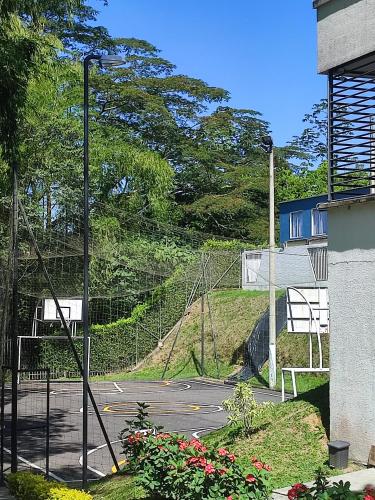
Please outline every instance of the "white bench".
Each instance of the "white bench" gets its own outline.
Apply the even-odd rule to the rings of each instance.
[[[316,368],[289,367],[282,368],[282,401],[285,402],[285,373],[290,372],[292,380],[293,392],[295,398],[297,395],[296,376],[295,378],[296,373],[325,373],[329,372],[329,368]]]

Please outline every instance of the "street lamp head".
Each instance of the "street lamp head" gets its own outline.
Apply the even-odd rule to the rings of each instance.
[[[99,62],[101,67],[104,68],[123,65],[125,61],[124,60],[121,56],[114,54],[106,54],[108,55],[104,55],[100,56]]]
[[[261,146],[264,151],[268,153],[271,153],[273,149],[273,140],[271,136],[269,135],[262,137],[262,141]]]

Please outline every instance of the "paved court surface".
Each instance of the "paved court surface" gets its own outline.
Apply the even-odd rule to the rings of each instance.
[[[158,425],[163,425],[165,430],[180,432],[188,436],[198,437],[225,424],[227,416],[222,407],[222,401],[231,395],[234,387],[200,380],[144,382],[140,381],[112,382],[99,382],[90,384],[103,421],[119,463],[122,461],[121,448],[118,439],[119,432],[126,426],[125,421],[134,418],[137,412],[137,401],[149,403],[149,418]],[[50,468],[52,477],[66,481],[78,480],[81,476],[82,396],[82,384],[78,382],[52,382],[50,388]],[[19,461],[29,467],[45,469],[46,418],[47,402],[46,385],[40,382],[23,382],[19,390],[19,434],[18,445]],[[88,461],[92,479],[102,477],[111,472],[113,464],[96,417],[90,405],[89,426],[89,452]],[[6,392],[5,421],[5,439],[4,443],[5,459],[9,458],[10,392]],[[257,401],[280,401],[280,395],[271,391],[254,389]]]

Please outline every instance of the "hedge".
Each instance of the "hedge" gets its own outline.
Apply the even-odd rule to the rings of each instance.
[[[18,500],[92,500],[92,496],[89,494],[79,490],[67,488],[64,484],[53,481],[48,481],[41,475],[30,472],[26,472],[22,472],[12,473],[7,477],[7,481],[10,492]]]

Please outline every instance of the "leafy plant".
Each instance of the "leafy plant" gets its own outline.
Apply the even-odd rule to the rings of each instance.
[[[223,407],[229,414],[228,419],[231,424],[241,424],[244,435],[249,436],[253,430],[253,421],[254,417],[268,407],[273,403],[265,403],[259,404],[255,399],[251,386],[246,382],[239,382],[235,388],[232,397],[223,401]]]
[[[10,492],[18,500],[92,500],[92,496],[89,494],[79,490],[67,488],[64,484],[53,481],[48,481],[41,475],[23,471],[20,472],[9,474],[7,481]]]
[[[367,486],[364,491],[359,493],[351,491],[351,487],[350,482],[342,482],[344,481],[334,482],[331,486],[320,469],[319,471],[318,469],[314,485],[310,488],[301,483],[295,484],[288,492],[288,499],[291,500],[299,499],[308,500],[313,500],[317,499],[322,500],[375,500],[375,488]]]
[[[235,455],[223,448],[217,449],[209,449],[196,439],[188,440],[182,435],[163,433],[154,434],[137,432],[129,435],[123,442],[124,452],[131,457],[126,469],[137,472],[137,480],[151,496],[156,494],[165,499],[186,500],[198,500],[202,499],[221,500],[225,499],[236,500],[256,498],[261,499],[267,499],[270,491],[269,476],[270,467],[254,457],[251,462],[246,466],[239,464]]]
[[[127,420],[124,422],[129,426],[125,428],[118,434],[123,448],[123,452],[129,461],[129,463],[134,465],[134,460],[136,457],[138,452],[136,444],[140,443],[142,435],[156,434],[162,430],[163,426],[158,426],[148,419],[149,415],[147,410],[150,406],[145,403],[137,402],[137,414],[135,419]]]

